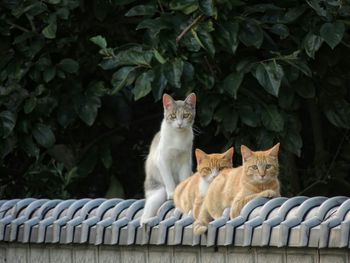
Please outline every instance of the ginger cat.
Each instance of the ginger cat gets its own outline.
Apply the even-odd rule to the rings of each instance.
[[[234,151],[232,147],[224,153],[220,154],[216,153],[212,154],[207,154],[199,149],[195,149],[195,154],[197,162],[197,172],[178,185],[175,190],[174,197],[174,202],[176,207],[183,213],[188,213],[191,211],[194,218],[197,219],[199,214],[200,208],[209,185],[218,174],[225,169],[232,168],[232,159]]]
[[[198,235],[204,233],[207,229],[207,225],[211,220],[221,217],[224,209],[230,206],[230,218],[232,219],[238,216],[243,206],[256,197],[276,197],[280,196],[280,185],[278,180],[279,166],[278,161],[279,143],[270,149],[265,151],[258,151],[254,152],[244,145],[241,146],[242,166],[235,168],[223,170],[213,181],[209,187],[201,208],[198,219],[194,224],[194,233]]]

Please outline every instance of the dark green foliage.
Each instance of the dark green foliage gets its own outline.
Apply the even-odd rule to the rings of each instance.
[[[253,149],[267,148],[280,141],[282,146],[281,161],[281,177],[284,193],[290,195],[298,193],[332,195],[349,193],[350,145],[347,131],[350,127],[350,107],[348,90],[350,59],[349,45],[350,5],[345,1],[283,1],[179,0],[121,1],[7,0],[0,3],[0,175],[0,197],[27,196],[67,197],[112,195],[115,191],[128,197],[142,197],[143,162],[153,135],[159,128],[162,112],[160,100],[164,91],[181,99],[190,92],[196,92],[198,99],[197,125],[202,132],[197,135],[195,145],[207,151],[220,151],[232,144],[236,149],[235,163],[239,163],[239,146],[244,143]]]

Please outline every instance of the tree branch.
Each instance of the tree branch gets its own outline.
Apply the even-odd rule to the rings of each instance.
[[[184,29],[176,38],[176,44],[178,45],[182,38],[200,21],[203,16],[204,15],[201,15],[199,16],[193,20],[193,22]]]
[[[158,0],[158,4],[162,13],[164,13],[164,9],[162,4],[161,1],[162,0]]]
[[[8,20],[6,20],[6,22],[7,24],[12,26],[13,27],[18,29],[24,32],[31,32],[31,31],[19,25],[15,24],[12,22]]]

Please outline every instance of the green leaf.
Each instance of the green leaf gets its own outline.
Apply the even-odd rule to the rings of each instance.
[[[7,138],[12,132],[16,124],[16,120],[17,118],[16,114],[15,114],[10,111],[3,111],[1,112],[0,113],[0,134],[2,137],[3,138]]]
[[[90,41],[93,43],[97,45],[101,48],[103,49],[107,47],[107,42],[105,38],[100,35],[97,36],[92,37],[91,36]]]
[[[199,83],[200,83],[203,88],[208,89],[208,90],[213,88],[215,83],[215,80],[213,76],[209,74],[201,73],[203,74],[198,74],[197,79]]]
[[[77,114],[76,115],[75,107],[73,104],[73,103],[65,101],[65,102],[62,103],[58,109],[57,116],[57,120],[60,125],[65,128],[69,127],[67,126],[73,123],[76,118]]]
[[[284,75],[283,69],[282,66],[277,63],[273,61],[272,62],[262,63],[259,64],[256,69],[255,74],[254,74],[260,85],[263,86],[266,91],[271,94],[277,97],[279,92],[280,84],[281,86],[281,81]]]
[[[306,3],[316,11],[316,13],[320,16],[324,16],[325,18],[328,14],[327,10],[321,1],[317,0],[308,0]]]
[[[109,183],[109,187],[105,195],[105,198],[117,198],[115,197],[121,198],[125,198],[125,195],[123,187],[121,183],[116,179],[114,175],[111,175],[111,179]]]
[[[144,97],[149,93],[150,93],[152,89],[151,82],[152,82],[154,78],[154,74],[152,70],[148,70],[150,71],[144,72],[136,79],[134,90],[133,88],[132,93],[133,91],[135,101],[140,99]]]
[[[126,5],[136,1],[137,0],[115,0],[117,1],[112,1],[112,3],[116,5],[120,5],[123,6],[121,5]]]
[[[177,11],[181,11],[186,14],[189,14],[193,12],[198,9],[198,1],[196,0],[173,0],[171,1],[170,2],[170,6],[169,4],[170,9]]]
[[[306,62],[299,60],[283,60],[286,62],[292,66],[292,67],[296,68],[300,71],[305,75],[309,77],[313,76],[312,75],[312,72],[310,68],[309,67]]]
[[[219,23],[218,27],[216,37],[215,37],[219,43],[233,54],[235,54],[237,48],[239,43],[238,38],[239,25],[237,22],[233,22],[227,21],[229,22],[224,23],[220,25]]]
[[[100,108],[101,104],[100,98],[95,96],[91,96],[87,97],[85,96],[81,98],[78,98],[77,103],[75,106],[76,111],[81,120],[83,120],[88,126],[92,126],[95,121],[96,118],[98,113],[98,109]]]
[[[155,19],[145,19],[140,22],[136,28],[136,30],[143,29],[148,29],[153,31],[155,35],[159,33],[162,29],[166,29],[170,27],[169,26],[161,17],[159,17]]]
[[[103,164],[106,169],[107,169],[111,168],[113,160],[112,161],[111,149],[109,147],[105,147],[102,151],[102,152],[100,156],[102,157],[100,157]]]
[[[235,99],[237,99],[237,93],[240,86],[243,80],[244,76],[244,74],[239,72],[235,72],[230,74],[224,79],[223,84],[223,88]]]
[[[155,58],[156,58],[159,63],[164,64],[166,61],[160,53],[155,49],[153,49],[153,53]]]
[[[34,142],[33,143],[32,136],[27,136],[21,139],[20,148],[26,152],[29,157],[35,157],[38,159],[40,151],[40,150]]]
[[[337,21],[334,23],[327,23],[323,24],[320,30],[320,34],[321,36],[329,46],[333,49],[340,43],[343,38],[345,32],[345,28],[344,23],[340,22],[341,21]]]
[[[140,46],[139,46],[125,50],[120,51],[117,55],[109,59],[107,59],[101,62],[101,67],[106,70],[112,69],[121,66],[131,66],[131,65],[150,68],[151,66],[150,64],[153,57],[153,52],[148,50],[142,50]]]
[[[311,33],[308,33],[306,37],[305,37],[303,41],[303,45],[308,56],[312,58],[314,58],[315,52],[317,52],[321,46],[323,42],[323,40],[322,38]]]
[[[42,34],[43,34],[45,38],[52,39],[56,38],[57,24],[57,20],[55,15],[51,15],[49,18],[49,24],[42,30]]]
[[[75,158],[73,149],[69,145],[61,144],[57,144],[48,150],[48,152],[52,158],[58,162],[63,163],[64,165],[67,169],[68,170],[72,169],[75,166],[76,162],[76,158]]]
[[[246,125],[252,127],[257,127],[259,124],[259,117],[251,105],[243,104],[238,108],[241,121]]]
[[[0,140],[0,158],[3,159],[10,153],[14,151],[16,144],[17,146],[17,141],[16,136],[10,136],[3,140]]]
[[[290,8],[285,14],[281,20],[278,21],[281,23],[291,23],[297,20],[306,10],[305,6],[304,5],[300,5],[300,6],[294,8]]]
[[[31,113],[36,106],[37,102],[37,98],[35,97],[32,97],[28,98],[25,102],[24,106],[23,110],[24,108],[24,113],[27,114]]]
[[[137,16],[145,16],[149,15],[150,16],[154,15],[157,10],[156,5],[152,4],[147,4],[149,5],[141,5],[135,6],[128,11],[128,12],[124,15],[128,17]]]
[[[50,67],[46,69],[43,73],[43,80],[47,83],[49,82],[55,77],[56,73],[56,68],[54,67]]]
[[[272,132],[262,127],[262,128],[254,130],[254,135],[256,142],[257,149],[266,149],[271,148],[274,142],[274,132]]]
[[[48,0],[47,2],[50,4],[54,4],[55,5],[60,3],[62,1],[60,0]]]
[[[65,58],[60,61],[59,65],[62,69],[63,70],[68,73],[76,73],[79,69],[79,63],[76,61],[70,58]]]
[[[176,58],[173,62],[170,62],[170,61],[165,64],[164,65],[164,74],[170,85],[171,85],[176,88],[180,88],[181,86],[181,78],[183,71],[184,63],[180,58]]]
[[[213,16],[215,13],[215,8],[213,0],[199,0],[199,9],[207,16]]]
[[[244,57],[243,59],[238,62],[236,66],[236,70],[239,72],[246,73],[250,72],[256,63],[257,59],[258,58],[252,57]]]
[[[254,22],[250,20],[246,21],[244,21],[240,26],[240,31],[239,38],[242,43],[246,46],[249,47],[253,46],[259,49],[263,42],[264,37],[263,32],[263,31],[259,25]]]
[[[294,88],[286,85],[285,86],[281,86],[279,93],[278,100],[278,104],[282,109],[289,110],[295,110],[296,103],[295,96]]]
[[[281,144],[282,144],[284,148],[300,157],[301,153],[301,149],[303,145],[302,139],[300,133],[292,130],[287,130],[287,131],[286,135],[282,138]]]
[[[337,127],[339,127],[349,129],[350,127],[350,104],[344,99],[339,99],[333,100],[329,99],[325,104],[323,108],[323,110],[327,118],[331,123]]]
[[[39,123],[35,125],[34,126],[32,132],[33,137],[34,137],[38,144],[46,148],[49,148],[53,146],[55,142],[55,136],[50,127],[44,124]]]
[[[183,82],[191,82],[194,78],[194,74],[195,70],[193,65],[190,63],[186,61],[185,60],[183,68],[183,72],[182,76]]]
[[[279,132],[283,131],[284,125],[284,120],[282,116],[275,105],[268,105],[262,112],[262,117],[261,115],[263,125],[269,130],[277,132]]]
[[[122,67],[116,72],[112,75],[111,83],[113,88],[110,94],[115,94],[123,88],[127,82],[129,74],[136,68],[134,67]]]
[[[210,124],[213,118],[214,112],[216,108],[220,102],[217,97],[211,96],[206,96],[201,99],[201,104],[199,104],[199,107],[198,112],[200,112],[200,116],[199,114],[201,124],[204,126],[206,126]]]
[[[152,90],[153,96],[156,101],[160,100],[163,94],[163,92],[167,84],[167,80],[164,74],[164,68],[163,64],[161,64],[154,68],[154,79],[152,83]]]
[[[223,119],[223,125],[226,132],[232,133],[237,128],[238,120],[238,116],[237,112],[231,110],[227,112],[226,112]]]
[[[316,89],[312,81],[303,77],[296,82],[295,89],[299,96],[300,96],[306,99],[314,98],[316,93]]]
[[[215,53],[215,48],[213,40],[211,34],[205,30],[197,30],[196,32],[198,37],[200,41],[200,45],[204,47],[205,50],[209,53],[211,57],[214,57]]]
[[[288,37],[289,35],[289,31],[288,27],[283,24],[274,24],[271,29],[271,32],[279,36],[281,38],[279,39],[284,39]]]

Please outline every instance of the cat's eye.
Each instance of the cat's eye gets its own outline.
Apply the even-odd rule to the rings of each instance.
[[[188,113],[184,113],[183,116],[183,118],[187,118],[191,115]]]
[[[250,167],[254,170],[257,170],[258,168],[258,166],[257,165],[253,165]]]
[[[268,169],[269,169],[273,166],[270,164],[266,164],[265,168]]]
[[[176,118],[176,114],[171,114],[170,117],[170,119],[175,119]]]

